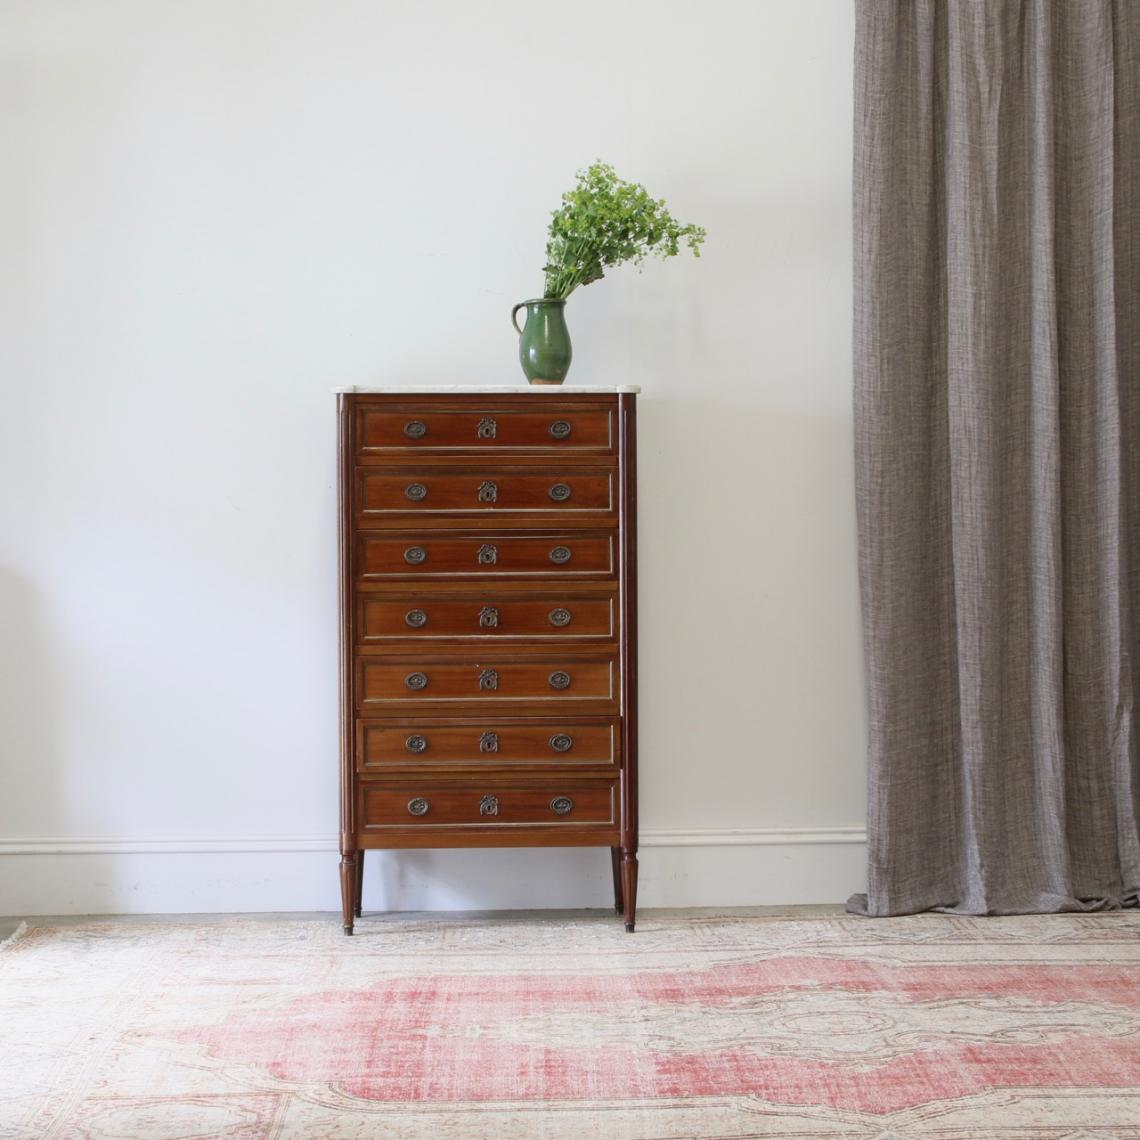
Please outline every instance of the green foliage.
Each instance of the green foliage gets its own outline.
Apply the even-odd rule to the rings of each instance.
[[[562,196],[562,206],[553,213],[546,251],[545,298],[564,299],[576,288],[602,278],[606,269],[628,262],[640,265],[648,254],[664,259],[678,254],[682,240],[697,258],[707,232],[700,226],[679,224],[667,210],[664,200],[654,200],[641,185],[620,180],[612,167],[599,161],[578,173],[576,187]]]

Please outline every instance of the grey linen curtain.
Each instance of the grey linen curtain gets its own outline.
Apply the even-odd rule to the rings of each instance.
[[[855,93],[855,350],[857,493],[862,597],[871,718],[868,895],[851,899],[851,910],[885,916],[937,908],[972,914],[1044,912],[1135,904],[1140,886],[1140,772],[1137,709],[1140,630],[1140,0],[858,0]]]

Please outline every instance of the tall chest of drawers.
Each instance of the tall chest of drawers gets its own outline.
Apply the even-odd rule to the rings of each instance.
[[[365,852],[373,848],[609,846],[617,911],[634,930],[637,882],[636,389],[479,389],[355,391],[338,395],[340,539],[341,709],[340,874],[345,934],[360,914]]]

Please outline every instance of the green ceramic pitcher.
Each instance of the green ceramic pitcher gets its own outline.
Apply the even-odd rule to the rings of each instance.
[[[511,315],[512,323],[519,334],[519,357],[524,372],[531,384],[562,384],[572,360],[572,347],[564,315],[565,299],[527,299],[513,307]],[[517,313],[522,308],[526,309],[525,325],[520,329],[517,320]]]

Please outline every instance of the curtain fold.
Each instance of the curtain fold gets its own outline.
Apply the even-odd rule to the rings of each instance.
[[[940,908],[970,914],[1056,911],[1136,904],[1140,890],[1140,762],[1135,722],[1140,665],[1140,8],[1137,0],[857,0],[854,191],[856,480],[862,600],[870,709],[868,894],[851,899],[850,909],[877,916]]]

